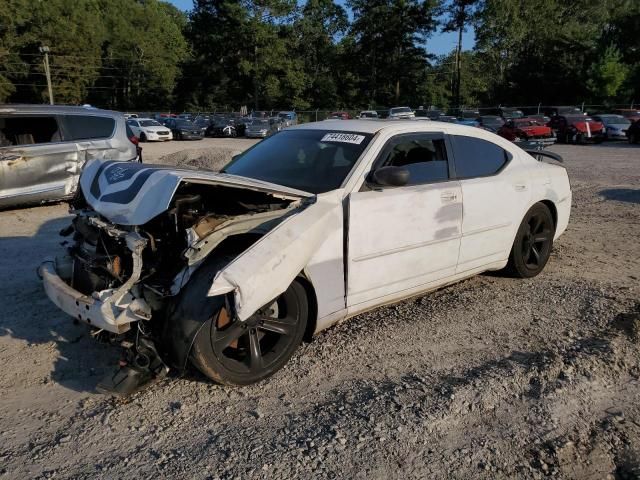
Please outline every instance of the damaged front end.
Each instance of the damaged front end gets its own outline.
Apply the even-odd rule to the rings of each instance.
[[[206,261],[213,259],[220,265],[225,265],[251,246],[288,216],[297,213],[314,201],[311,195],[294,191],[278,191],[272,187],[238,180],[225,175],[114,162],[95,162],[86,169],[81,180],[82,194],[72,203],[73,221],[61,234],[68,237],[66,254],[44,262],[39,270],[48,297],[63,311],[126,348],[120,370],[101,383],[101,389],[124,395],[132,392],[151,379],[166,373],[170,367],[184,369],[195,330],[189,325],[167,325],[178,297],[194,272]]]

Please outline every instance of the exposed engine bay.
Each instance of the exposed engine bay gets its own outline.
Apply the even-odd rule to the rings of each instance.
[[[166,319],[182,289],[199,266],[213,257],[227,263],[247,249],[289,215],[313,200],[282,196],[262,191],[215,184],[183,181],[177,187],[168,208],[142,225],[116,225],[89,206],[83,195],[78,195],[70,208],[76,215],[70,226],[61,232],[67,239],[67,255],[41,267],[40,272],[43,277],[57,275],[67,285],[56,285],[57,290],[68,288],[70,299],[58,295],[59,306],[79,320],[95,328],[96,336],[126,348],[120,371],[100,385],[103,390],[127,395],[152,378],[160,376],[168,371],[168,365],[184,368],[182,357],[176,359],[163,336],[167,335]],[[64,304],[74,300],[76,306]],[[57,295],[47,292],[52,299]]]

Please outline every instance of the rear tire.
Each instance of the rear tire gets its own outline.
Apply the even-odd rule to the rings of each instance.
[[[261,309],[244,322],[232,317],[225,307],[217,307],[212,311],[194,340],[190,356],[191,363],[206,376],[219,383],[229,385],[246,385],[258,382],[274,374],[289,360],[302,341],[306,329],[308,317],[308,301],[305,287],[295,279],[284,293],[279,296],[275,301]]]
[[[516,234],[507,265],[506,272],[512,276],[520,278],[530,278],[539,274],[544,268],[549,258],[552,249],[555,227],[552,215],[548,207],[541,203],[536,203],[526,214]]]

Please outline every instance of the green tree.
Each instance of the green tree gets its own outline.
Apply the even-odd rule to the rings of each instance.
[[[599,59],[589,68],[587,85],[592,94],[597,98],[606,100],[615,97],[625,81],[629,72],[629,67],[622,62],[622,56],[618,49],[613,46],[609,46],[604,51]]]
[[[303,95],[306,105],[323,108],[333,108],[339,103],[338,78],[342,72],[338,65],[339,48],[336,43],[336,38],[344,33],[349,25],[347,15],[343,7],[335,4],[333,0],[308,0],[301,9],[292,27],[294,53],[303,63],[305,83]]]
[[[348,4],[352,10],[354,16],[349,35],[354,36],[353,49],[345,53],[350,56],[354,71],[359,78],[363,104],[382,105],[412,103],[417,95],[417,85],[426,72],[427,62],[426,41],[436,27],[435,2],[411,0],[350,0]]]

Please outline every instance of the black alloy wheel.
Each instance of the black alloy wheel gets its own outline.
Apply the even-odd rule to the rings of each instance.
[[[555,227],[551,213],[546,205],[539,203],[533,206],[526,214],[517,232],[507,266],[507,271],[513,275],[522,278],[529,278],[538,275],[544,268],[549,258],[552,249]]]
[[[245,385],[255,383],[273,374],[288,361],[302,341],[306,329],[308,314],[308,305],[305,289],[299,281],[294,281],[283,294],[270,304],[260,309],[244,322],[232,317],[226,308],[217,310],[196,338],[191,357],[195,366],[208,377],[220,383],[234,385]]]

